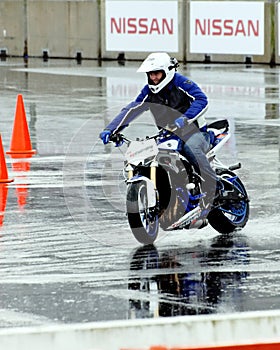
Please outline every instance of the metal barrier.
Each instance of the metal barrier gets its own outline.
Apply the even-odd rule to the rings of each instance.
[[[41,327],[4,329],[0,330],[0,348],[12,350],[96,350],[177,350],[195,349],[206,350],[214,349],[225,350],[241,349],[256,350],[275,350],[280,348],[280,311],[273,311],[269,312],[256,312],[216,315],[183,316],[170,318],[116,321],[81,324],[51,326]]]

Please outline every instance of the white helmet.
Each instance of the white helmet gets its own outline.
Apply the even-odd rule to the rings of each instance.
[[[159,84],[155,85],[151,81],[148,75],[148,84],[150,89],[153,93],[157,93],[161,90],[171,81],[174,76],[176,69],[178,66],[178,62],[176,58],[172,58],[166,53],[151,53],[143,62],[137,71],[138,72],[143,72],[148,73],[154,71],[163,71],[164,74],[162,79]]]

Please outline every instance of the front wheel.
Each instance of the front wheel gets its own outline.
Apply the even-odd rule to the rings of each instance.
[[[129,184],[127,191],[127,201],[126,201],[128,221],[133,234],[137,240],[141,243],[145,245],[152,244],[157,237],[159,228],[158,215],[154,207],[150,208],[148,205],[148,199],[147,186],[145,181],[140,181]]]
[[[219,207],[215,208],[209,213],[208,218],[210,225],[216,230],[220,233],[225,234],[230,233],[236,230],[241,229],[245,226],[249,218],[249,202],[246,190],[243,184],[239,178],[233,173],[229,171],[227,171],[221,174],[225,179],[231,180],[232,183],[243,196],[240,200],[226,200]]]

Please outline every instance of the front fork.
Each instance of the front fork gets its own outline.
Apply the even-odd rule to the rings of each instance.
[[[158,166],[158,162],[154,161],[151,163],[150,172],[150,178],[154,185],[154,189],[157,190],[156,181],[156,169]]]
[[[154,185],[154,189],[157,190],[156,177],[156,168],[158,167],[158,163],[156,162],[152,162],[150,169],[150,178]],[[128,180],[132,178],[134,174],[133,173],[133,167],[129,164],[126,168],[127,174],[127,178]]]
[[[160,211],[159,197],[159,193],[157,189],[156,174],[156,170],[158,166],[158,162],[154,161],[151,163],[150,170],[150,178],[154,185],[154,187],[156,198],[156,205],[154,209],[155,209],[155,214],[158,214]]]
[[[128,164],[125,169],[126,172],[127,170],[127,178],[128,180],[132,178],[133,176],[133,167],[129,164]]]

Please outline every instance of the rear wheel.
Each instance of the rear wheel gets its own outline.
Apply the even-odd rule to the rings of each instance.
[[[242,228],[246,225],[249,217],[249,202],[246,190],[243,184],[239,178],[235,174],[230,172],[227,172],[220,175],[226,179],[234,178],[233,179],[232,183],[244,197],[239,200],[225,200],[223,204],[219,207],[214,209],[209,213],[208,218],[210,225],[216,230],[220,233],[229,233]]]
[[[154,207],[149,208],[148,204],[147,187],[145,181],[141,181],[132,183],[128,186],[127,193],[127,199],[126,203],[127,209],[128,221],[134,236],[141,243],[145,245],[153,243],[157,237],[159,228],[158,215],[156,212]]]

